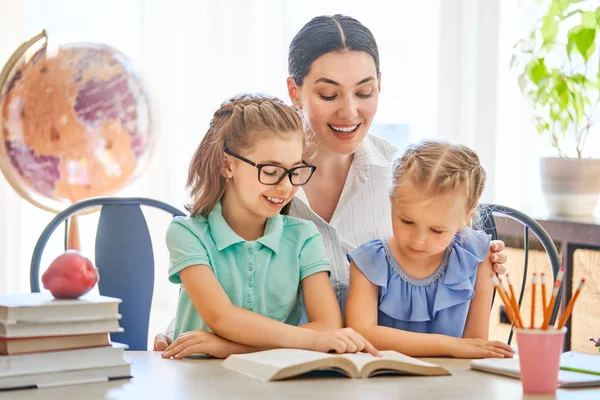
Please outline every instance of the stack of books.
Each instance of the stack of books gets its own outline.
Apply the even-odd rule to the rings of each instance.
[[[121,316],[118,312],[120,299],[97,295],[86,295],[78,299],[56,299],[49,294],[41,293],[21,294],[0,296],[0,389],[11,389],[28,387],[43,387],[102,381],[113,379],[130,377],[130,365],[124,360],[124,352],[127,346],[119,343],[111,343],[109,333],[122,331],[119,322]]]

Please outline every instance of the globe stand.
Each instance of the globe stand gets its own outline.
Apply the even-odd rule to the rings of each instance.
[[[77,216],[73,215],[69,220],[68,231],[67,245],[67,249],[71,249],[79,251],[81,250],[79,228]]]

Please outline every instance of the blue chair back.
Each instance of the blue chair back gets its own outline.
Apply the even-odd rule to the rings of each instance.
[[[124,332],[111,334],[111,340],[129,345],[129,350],[147,350],[149,319],[153,293],[155,272],[153,250],[149,231],[141,206],[146,206],[162,210],[174,216],[183,216],[187,214],[167,204],[153,199],[138,198],[98,197],[75,203],[54,217],[41,234],[34,249],[30,270],[30,284],[32,292],[40,292],[40,280],[39,273],[41,257],[48,240],[57,227],[65,221],[67,225],[69,217],[86,210],[101,207],[95,243],[95,264],[99,271],[100,279],[98,284],[99,294],[122,299],[119,310],[122,317],[120,324]],[[65,228],[65,239],[67,233]]]
[[[504,206],[493,204],[481,204],[479,207],[479,214],[483,220],[479,223],[485,231],[492,236],[494,240],[498,239],[494,214],[508,217],[522,224],[524,228],[524,260],[523,277],[518,300],[519,307],[521,306],[527,277],[528,267],[529,243],[529,231],[533,232],[544,248],[549,258],[552,269],[553,277],[555,280],[561,266],[561,259],[558,251],[551,237],[541,225],[532,218],[517,210]],[[551,315],[550,324],[554,324],[560,307],[560,301],[562,290],[561,286],[558,297]],[[511,328],[507,343],[511,344],[513,333]]]

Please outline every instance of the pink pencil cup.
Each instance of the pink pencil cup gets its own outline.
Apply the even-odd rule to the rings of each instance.
[[[546,330],[536,329],[516,329],[522,385],[524,394],[554,394],[558,387],[558,378],[560,363],[560,359],[563,349],[566,327],[558,330],[551,327]]]

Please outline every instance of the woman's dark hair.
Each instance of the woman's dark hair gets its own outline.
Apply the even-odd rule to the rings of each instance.
[[[288,72],[298,86],[302,86],[304,79],[309,72],[312,64],[318,57],[333,51],[365,51],[373,57],[376,67],[377,75],[380,76],[380,63],[378,47],[372,32],[357,20],[351,17],[338,14],[331,16],[318,16],[309,21],[295,36],[290,44],[288,56]]]

